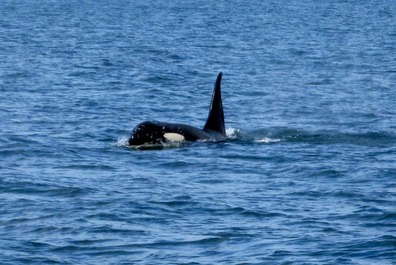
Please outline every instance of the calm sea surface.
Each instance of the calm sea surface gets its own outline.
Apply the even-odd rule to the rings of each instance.
[[[225,1],[122,1],[0,0],[0,264],[396,264],[396,1]],[[200,127],[205,123],[214,82],[218,71],[223,71],[223,95],[228,141],[224,143],[196,143],[183,147],[152,151],[136,151],[127,147],[126,142],[134,126],[145,119],[185,123]]]

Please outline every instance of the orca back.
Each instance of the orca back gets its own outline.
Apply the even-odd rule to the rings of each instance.
[[[206,123],[203,129],[204,131],[209,133],[214,132],[221,134],[221,136],[225,138],[226,136],[225,129],[224,114],[221,95],[221,86],[222,72],[220,72],[217,77],[214,88],[211,105]]]

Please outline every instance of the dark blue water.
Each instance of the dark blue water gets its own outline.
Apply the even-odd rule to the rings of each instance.
[[[396,5],[394,1],[154,1],[43,1],[1,0],[0,8],[0,264],[396,264]],[[136,151],[125,146],[132,128],[144,119],[186,123],[200,127],[205,123],[213,86],[218,71],[223,71],[223,100],[229,141],[220,144],[196,143],[178,148],[152,151]]]

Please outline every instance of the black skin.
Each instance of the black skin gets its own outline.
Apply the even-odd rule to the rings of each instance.
[[[189,125],[181,124],[164,123],[160,122],[150,121],[146,121],[136,126],[132,132],[131,136],[128,141],[129,145],[136,146],[142,145],[146,143],[159,144],[165,143],[167,141],[164,137],[164,133],[176,133],[184,136],[186,141],[208,140],[213,141],[225,141],[226,137],[217,132],[209,130],[203,130]]]

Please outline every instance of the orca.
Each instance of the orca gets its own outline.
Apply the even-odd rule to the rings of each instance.
[[[220,142],[226,140],[225,126],[224,119],[224,114],[221,95],[221,87],[222,71],[218,75],[215,83],[210,107],[208,117],[204,126],[202,129],[189,125],[180,123],[169,123],[154,121],[145,121],[139,124],[134,128],[128,141],[129,146],[139,149],[155,149],[163,147],[167,144],[172,143],[178,143],[200,141],[207,141]]]

